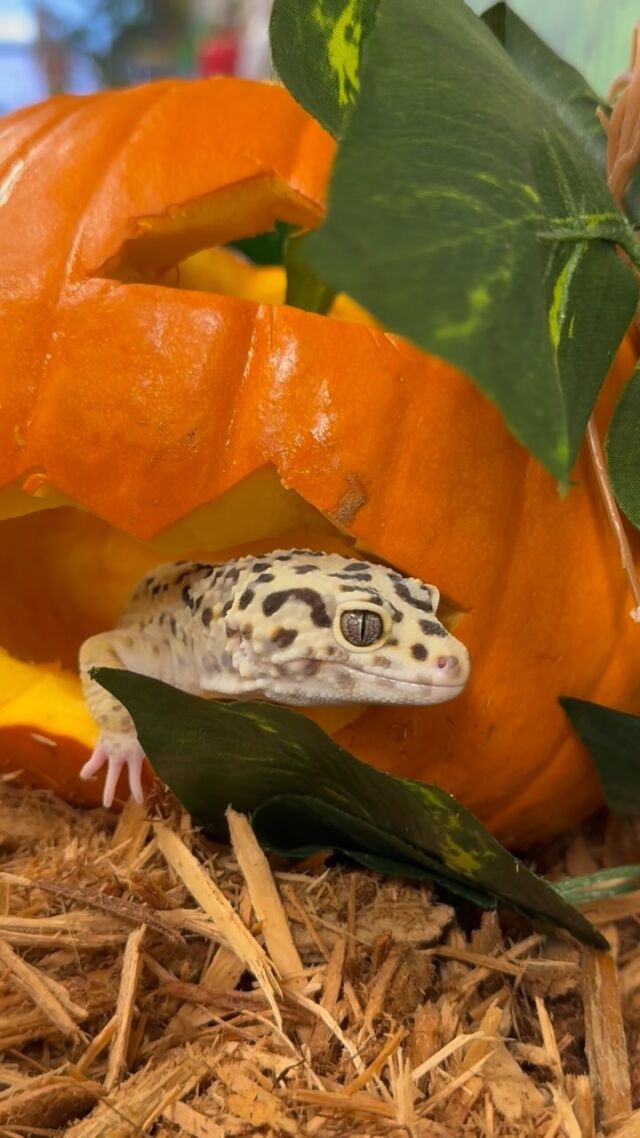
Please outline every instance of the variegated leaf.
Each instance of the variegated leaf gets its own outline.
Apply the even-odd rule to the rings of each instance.
[[[551,84],[530,82],[488,28],[459,0],[379,0],[362,42],[358,97],[345,119],[331,183],[327,224],[309,236],[304,254],[312,271],[335,290],[348,292],[390,328],[465,371],[499,407],[512,431],[555,476],[566,479],[575,459],[587,420],[609,365],[633,313],[637,295],[636,279],[616,254],[616,242],[637,258],[633,231],[617,211],[603,178],[592,133],[581,111],[563,112],[560,91],[580,95],[575,71]],[[318,41],[312,0],[296,0],[294,22],[286,26],[283,15],[288,0],[276,0],[273,23],[285,55],[285,32],[296,39],[284,77],[298,98],[327,122],[328,85],[318,82]],[[551,54],[546,48],[537,60],[548,76]],[[536,37],[527,30],[528,52],[535,56]]]
[[[549,886],[508,853],[460,803],[437,787],[387,775],[357,760],[305,716],[265,703],[207,701],[141,675],[109,669],[97,669],[94,677],[126,706],[134,719],[141,743],[159,776],[170,786],[197,823],[218,834],[224,833],[224,814],[228,805],[252,814],[256,834],[266,847],[294,856],[333,846],[373,869],[435,880],[448,889],[489,908],[502,901],[530,916],[567,928],[577,937],[602,947],[606,943],[593,927]]]

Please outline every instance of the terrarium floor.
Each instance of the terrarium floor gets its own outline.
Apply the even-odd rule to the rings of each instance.
[[[0,786],[0,1134],[88,1138],[272,1136],[454,1138],[640,1138],[640,891],[596,904],[588,912],[612,943],[610,956],[510,924],[506,931],[494,915],[455,911],[426,888],[318,860],[305,866],[266,862],[244,818],[232,816],[234,850],[214,845],[195,832],[170,798],[155,794],[145,811],[130,804],[119,818],[105,811],[79,812],[57,798],[6,779]],[[632,825],[602,819],[540,854],[538,864],[557,873],[581,873],[640,857],[640,844]]]

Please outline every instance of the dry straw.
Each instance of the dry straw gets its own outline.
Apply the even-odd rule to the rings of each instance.
[[[316,859],[306,868],[267,861],[245,817],[229,813],[233,851],[207,843],[172,805],[169,818],[148,818],[132,804],[118,820],[106,812],[78,813],[49,795],[0,782],[0,1073],[0,1135],[67,1135],[71,1138],[234,1138],[248,1135],[337,1138],[640,1138],[640,1111],[634,1109],[640,1089],[640,959],[635,948],[640,894],[599,902],[589,913],[610,938],[614,952],[605,956],[538,933],[505,936],[493,914],[461,928],[452,909],[423,886],[390,880]],[[640,855],[632,829],[609,825],[594,841],[577,834],[556,857],[556,872],[585,872]]]

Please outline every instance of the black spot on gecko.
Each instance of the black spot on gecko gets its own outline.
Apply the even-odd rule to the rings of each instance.
[[[311,659],[304,662],[303,673],[306,676],[312,676],[317,674],[320,670],[322,666],[320,661]]]
[[[373,666],[379,667],[386,668],[391,666],[391,660],[387,657],[383,655],[376,655],[373,659]]]
[[[228,600],[222,608],[221,613],[222,617],[226,617],[232,606],[233,602],[232,600]]]
[[[252,567],[253,571],[258,572],[272,568],[272,563],[269,561],[263,560],[254,562]]]
[[[204,564],[198,567],[202,570],[202,578],[206,579],[212,576],[215,571],[216,566],[210,565],[206,565]]]
[[[409,605],[422,611],[433,613],[433,606],[430,600],[424,600],[416,598],[412,595],[408,586],[401,580],[394,582],[394,589],[397,595]]]
[[[346,580],[370,582],[372,581],[371,574],[366,572],[356,573],[337,572],[329,574],[332,577]]]
[[[360,585],[350,584],[341,584],[339,588],[341,592],[365,594],[370,602],[375,604],[382,605],[385,603],[376,591],[377,590],[364,588]]]
[[[322,553],[305,549],[293,549],[285,553],[281,554],[274,558],[275,561],[285,562],[293,560],[296,557],[302,556],[307,557],[320,557],[324,556]]]
[[[269,583],[275,580],[275,574],[268,572],[261,572],[256,579],[256,583]]]
[[[177,623],[174,616],[170,616],[170,626],[172,634],[175,637],[177,633]]]
[[[151,590],[152,595],[157,596],[159,592],[160,592],[162,587],[161,584],[155,584]]]
[[[293,629],[277,628],[271,634],[271,641],[276,647],[284,649],[290,645],[296,638],[298,634],[297,630]]]
[[[192,611],[195,615],[198,611],[202,604],[203,600],[203,595],[198,596],[195,601],[195,602],[192,606]]]
[[[193,604],[193,601],[190,593],[189,586],[184,586],[182,590],[181,595],[183,603],[191,609]]]
[[[365,561],[353,561],[348,563],[344,567],[344,571],[349,573],[366,571],[370,569],[371,567],[370,563]]]
[[[240,570],[235,567],[228,570],[225,574],[225,582],[235,583],[237,582],[240,574]]]
[[[294,572],[299,575],[303,575],[308,573],[317,571],[317,566],[308,564],[304,564],[299,566],[296,566]]]
[[[430,636],[446,637],[448,634],[446,629],[436,621],[422,620],[419,622],[421,630],[425,635]]]
[[[428,649],[422,644],[418,643],[411,646],[411,653],[414,659],[423,661],[427,659],[428,653]]]
[[[387,640],[386,645],[388,647],[394,647],[398,645],[398,640],[396,637],[392,637]]]
[[[241,611],[247,608],[254,598],[255,594],[254,590],[247,587],[241,595],[238,602],[238,606]]]
[[[202,622],[205,627],[209,627],[213,618],[213,612],[212,608],[207,606],[202,611],[201,618]]]
[[[174,583],[176,585],[178,585],[189,576],[191,572],[191,568],[182,572],[175,578]],[[175,564],[180,564],[179,562]]]
[[[242,636],[246,638],[250,638],[253,634],[253,626],[251,622],[246,622],[241,628],[241,632]]]
[[[301,601],[309,606],[311,619],[317,627],[331,627],[331,621],[322,597],[317,591],[309,588],[292,588],[271,593],[264,599],[262,607],[265,616],[271,616],[281,608],[283,604],[292,599]]]

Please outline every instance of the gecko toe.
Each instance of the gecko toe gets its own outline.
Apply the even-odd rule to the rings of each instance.
[[[108,808],[112,805],[121,771],[126,762],[126,758],[119,756],[110,756],[108,760],[108,767],[103,792],[103,805]]]
[[[135,753],[128,756],[128,762],[129,786],[131,794],[136,803],[141,804],[144,802],[144,795],[141,780],[141,775],[144,763],[144,753],[139,746]]]
[[[86,780],[93,778],[105,763],[109,761],[108,751],[104,742],[100,738],[90,757],[80,770],[79,775],[81,779]]]
[[[144,753],[137,740],[118,736],[106,736],[100,738],[90,757],[80,770],[80,777],[84,780],[92,779],[106,764],[107,768],[102,799],[103,805],[108,808],[112,806],[121,772],[127,767],[130,792],[135,801],[142,804],[144,800],[141,778],[142,770],[145,760]]]

